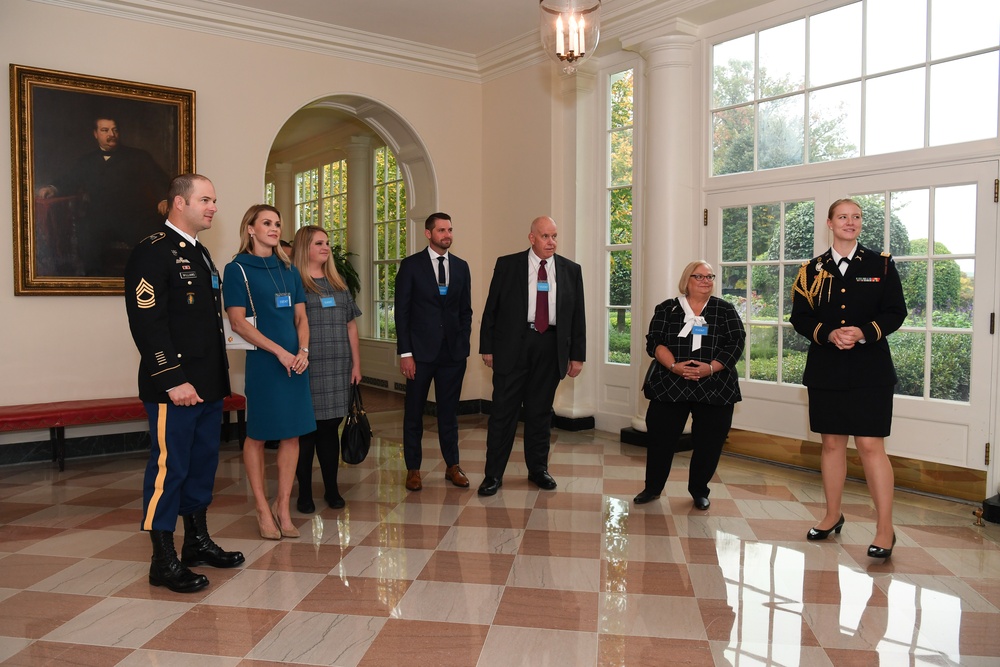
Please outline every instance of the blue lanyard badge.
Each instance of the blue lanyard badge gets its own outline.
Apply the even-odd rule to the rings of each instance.
[[[335,297],[331,296],[325,296],[321,298],[321,304],[323,308],[328,308],[336,306]]]
[[[275,295],[275,304],[277,308],[288,308],[292,306],[291,296],[290,293],[279,293]]]
[[[214,290],[218,290],[220,286],[219,276],[217,272],[213,271],[211,275],[212,287]]]
[[[440,284],[438,285],[439,291],[439,295],[442,296],[446,296],[448,291],[448,287],[449,286]]]
[[[549,283],[546,281],[537,281],[537,292],[549,292]]]
[[[691,330],[692,334],[697,335],[708,335],[708,326],[706,325],[704,326],[693,326]]]

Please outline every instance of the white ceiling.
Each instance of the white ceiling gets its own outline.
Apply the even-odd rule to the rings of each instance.
[[[483,53],[530,33],[537,34],[539,21],[538,0],[280,0],[228,0],[217,2],[220,11],[227,5],[280,14],[331,26],[336,26],[472,55]],[[617,4],[629,4],[636,0],[618,0]]]

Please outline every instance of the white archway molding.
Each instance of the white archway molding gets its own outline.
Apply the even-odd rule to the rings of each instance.
[[[437,178],[427,148],[414,128],[404,117],[387,105],[369,97],[352,94],[337,94],[323,97],[303,108],[330,109],[352,116],[372,129],[395,154],[406,185],[408,219],[421,220],[434,211],[438,197]]]

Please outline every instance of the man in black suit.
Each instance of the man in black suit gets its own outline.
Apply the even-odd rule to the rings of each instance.
[[[244,563],[243,553],[223,551],[208,535],[206,512],[210,503],[218,464],[223,400],[230,392],[227,357],[223,337],[219,273],[204,245],[198,242],[196,234],[210,228],[216,209],[216,193],[210,180],[194,173],[173,178],[168,191],[170,206],[165,226],[136,245],[125,268],[125,300],[131,333],[140,354],[138,378],[139,394],[149,418],[151,447],[144,480],[142,529],[150,532],[153,548],[149,583],[178,592],[193,592],[208,586],[208,579],[187,569],[202,564],[226,568]],[[182,516],[185,532],[181,561],[177,558],[173,536],[178,516]]]
[[[43,198],[58,196],[79,196],[76,208],[77,241],[80,264],[77,270],[85,276],[120,276],[130,248],[141,239],[158,230],[167,211],[166,191],[171,179],[146,150],[121,145],[116,121],[105,116],[96,118],[93,133],[98,146],[95,150],[80,157],[70,169],[51,184],[39,188],[38,195]]]
[[[470,271],[467,263],[449,252],[452,242],[452,221],[448,214],[438,212],[430,215],[425,222],[425,235],[429,243],[428,248],[402,260],[395,281],[395,325],[401,372],[406,379],[403,446],[407,469],[406,488],[413,491],[422,489],[420,470],[422,455],[423,414],[431,382],[435,385],[440,450],[447,467],[445,477],[456,486],[469,487],[469,480],[459,464],[458,427],[457,410],[469,354],[472,316]]]
[[[547,471],[553,398],[558,384],[564,376],[575,377],[581,373],[586,354],[585,312],[582,273],[579,265],[555,253],[557,245],[557,225],[549,216],[533,220],[528,237],[532,247],[528,250],[498,258],[495,268],[482,320],[480,350],[485,364],[493,370],[493,395],[488,427],[485,478],[478,490],[479,495],[490,496],[498,492],[513,445],[520,409],[524,408],[524,448],[529,480],[544,490],[556,489],[556,482]]]

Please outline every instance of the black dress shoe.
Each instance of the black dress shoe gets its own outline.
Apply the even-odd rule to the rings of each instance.
[[[478,495],[483,496],[494,496],[502,485],[502,481],[500,478],[490,477],[486,477],[478,488]]]
[[[299,497],[296,504],[297,510],[301,513],[306,514],[310,514],[315,512],[316,508],[314,503],[312,499],[307,499]]]
[[[694,507],[700,510],[708,510],[711,503],[707,497],[694,497]]]
[[[529,481],[533,483],[540,488],[544,490],[553,490],[557,487],[557,483],[548,472],[547,470],[543,470],[533,473],[529,473],[528,477]]]
[[[660,493],[654,493],[645,489],[634,497],[633,501],[636,505],[648,503],[656,499],[660,498]]]
[[[343,497],[338,494],[336,495],[329,495],[325,496],[325,499],[331,509],[341,509],[346,506],[346,502]]]
[[[894,532],[893,536],[892,545],[888,548],[878,547],[873,544],[868,547],[867,553],[868,557],[886,559],[891,557],[896,541],[896,536]]]
[[[837,523],[829,529],[824,530],[814,527],[809,530],[807,534],[807,539],[811,541],[824,540],[833,532],[840,534],[845,521],[843,514],[842,513]]]

